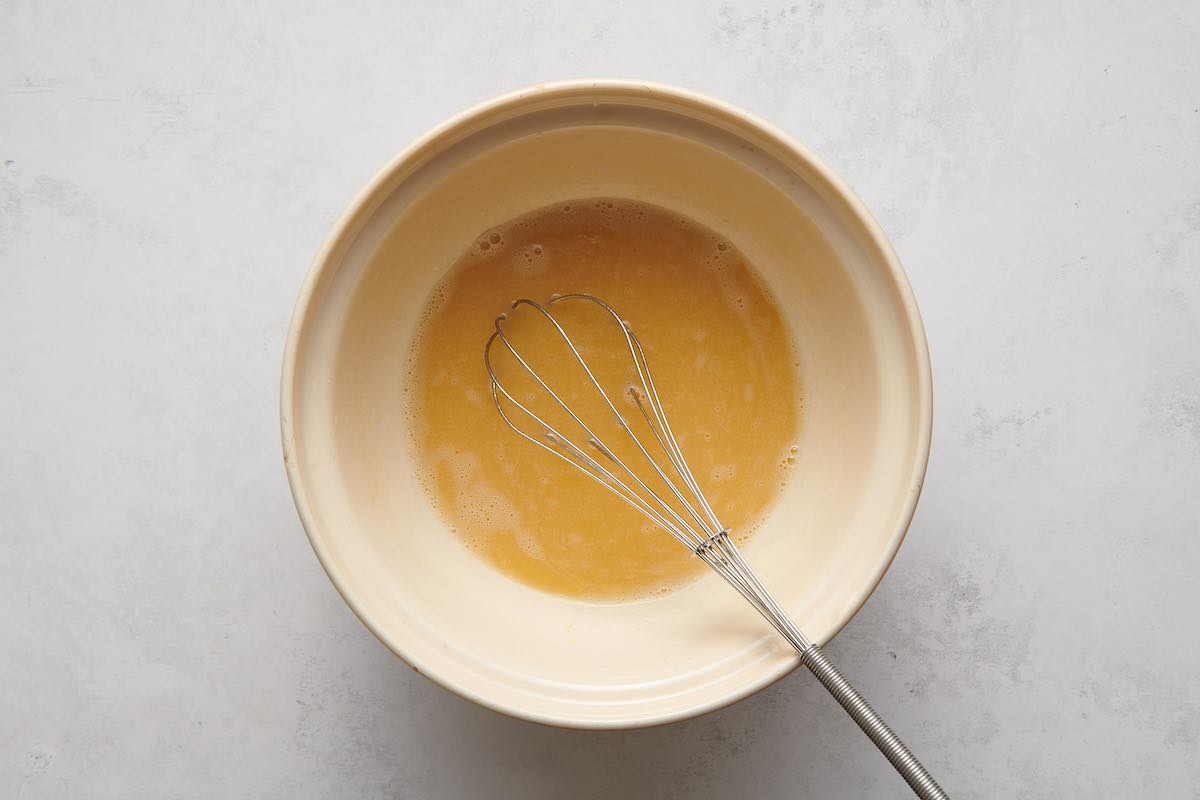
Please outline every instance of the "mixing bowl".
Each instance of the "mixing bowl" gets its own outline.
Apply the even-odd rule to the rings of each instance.
[[[757,267],[782,306],[796,338],[805,388],[802,430],[791,482],[744,551],[781,603],[813,641],[824,643],[849,621],[877,585],[899,547],[914,511],[926,467],[931,423],[931,385],[923,330],[905,275],[883,234],[848,188],[808,152],[772,126],[724,103],[672,88],[640,83],[591,80],[540,86],[480,105],[429,133],[398,156],[355,199],[323,245],[302,287],[287,341],[281,389],[284,460],[299,514],[316,554],[338,590],[369,630],[412,667],[466,698],[507,714],[561,726],[599,728],[644,726],[690,717],[745,697],[795,668],[799,658],[718,576],[708,574],[668,595],[621,603],[590,603],[546,594],[511,580],[467,550],[439,516],[417,478],[404,393],[412,341],[429,291],[483,230],[536,208],[594,196],[626,197],[673,209],[728,237]]]

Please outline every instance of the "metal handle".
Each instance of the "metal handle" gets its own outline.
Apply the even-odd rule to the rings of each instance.
[[[907,782],[918,797],[924,800],[949,800],[948,796],[900,739],[829,660],[818,646],[814,644],[800,653],[802,661],[854,720]]]
[[[800,654],[802,661],[849,714],[906,781],[921,800],[949,800],[948,796],[890,728],[828,659],[817,645],[808,639],[767,590],[729,537],[727,531],[722,531],[696,548],[695,552],[758,610]]]

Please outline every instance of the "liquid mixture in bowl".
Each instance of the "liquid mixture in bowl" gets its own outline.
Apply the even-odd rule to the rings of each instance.
[[[736,538],[749,537],[785,483],[801,424],[801,382],[791,334],[775,301],[741,253],[719,234],[664,209],[627,200],[593,199],[545,208],[484,232],[431,295],[416,343],[406,390],[422,478],[441,514],[466,545],[507,575],[540,589],[582,599],[631,599],[671,590],[705,568],[673,538],[591,480],[513,433],[495,410],[482,349],[496,319],[518,297],[545,303],[554,294],[586,292],[608,301],[631,325],[643,345],[673,431],[706,496]],[[581,312],[570,319],[572,338],[581,337],[599,382],[616,390],[628,384],[632,362],[611,316]],[[583,386],[563,353],[535,352],[530,358],[551,385]],[[511,372],[515,394],[534,402],[533,385]],[[515,315],[508,335],[521,343],[522,329]]]

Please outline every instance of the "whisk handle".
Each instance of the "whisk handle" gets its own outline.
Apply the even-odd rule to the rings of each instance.
[[[802,661],[854,720],[907,782],[918,797],[924,800],[949,800],[948,796],[900,739],[829,660],[815,643],[801,653]]]

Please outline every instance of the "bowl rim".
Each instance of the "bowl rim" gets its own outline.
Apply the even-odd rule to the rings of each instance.
[[[379,189],[416,156],[443,137],[503,108],[517,108],[533,99],[549,99],[599,93],[658,96],[725,116],[752,128],[807,166],[840,197],[880,256],[903,310],[916,365],[918,420],[917,440],[906,500],[900,512],[884,558],[855,601],[820,645],[836,637],[863,607],[893,563],[911,525],[926,477],[932,436],[933,396],[930,356],[922,319],[908,278],[892,246],[876,220],[848,184],[798,141],[771,123],[730,103],[690,90],[655,82],[621,79],[579,79],[542,83],[505,93],[466,108],[418,137],[380,168],[347,204],[322,242],[305,275],[291,317],[285,343],[280,386],[280,427],[284,465],[296,509],[313,552],[338,593],[369,632],[407,665],[456,695],[512,718],[570,729],[615,730],[651,727],[692,718],[724,708],[765,689],[793,671],[801,662],[798,654],[757,679],[724,694],[669,712],[625,718],[582,718],[536,712],[493,699],[470,687],[427,668],[415,654],[373,623],[350,584],[342,576],[325,548],[310,510],[309,491],[298,464],[294,431],[294,403],[301,334],[310,315],[315,288],[323,275],[335,266],[330,257],[355,229],[355,223]]]

